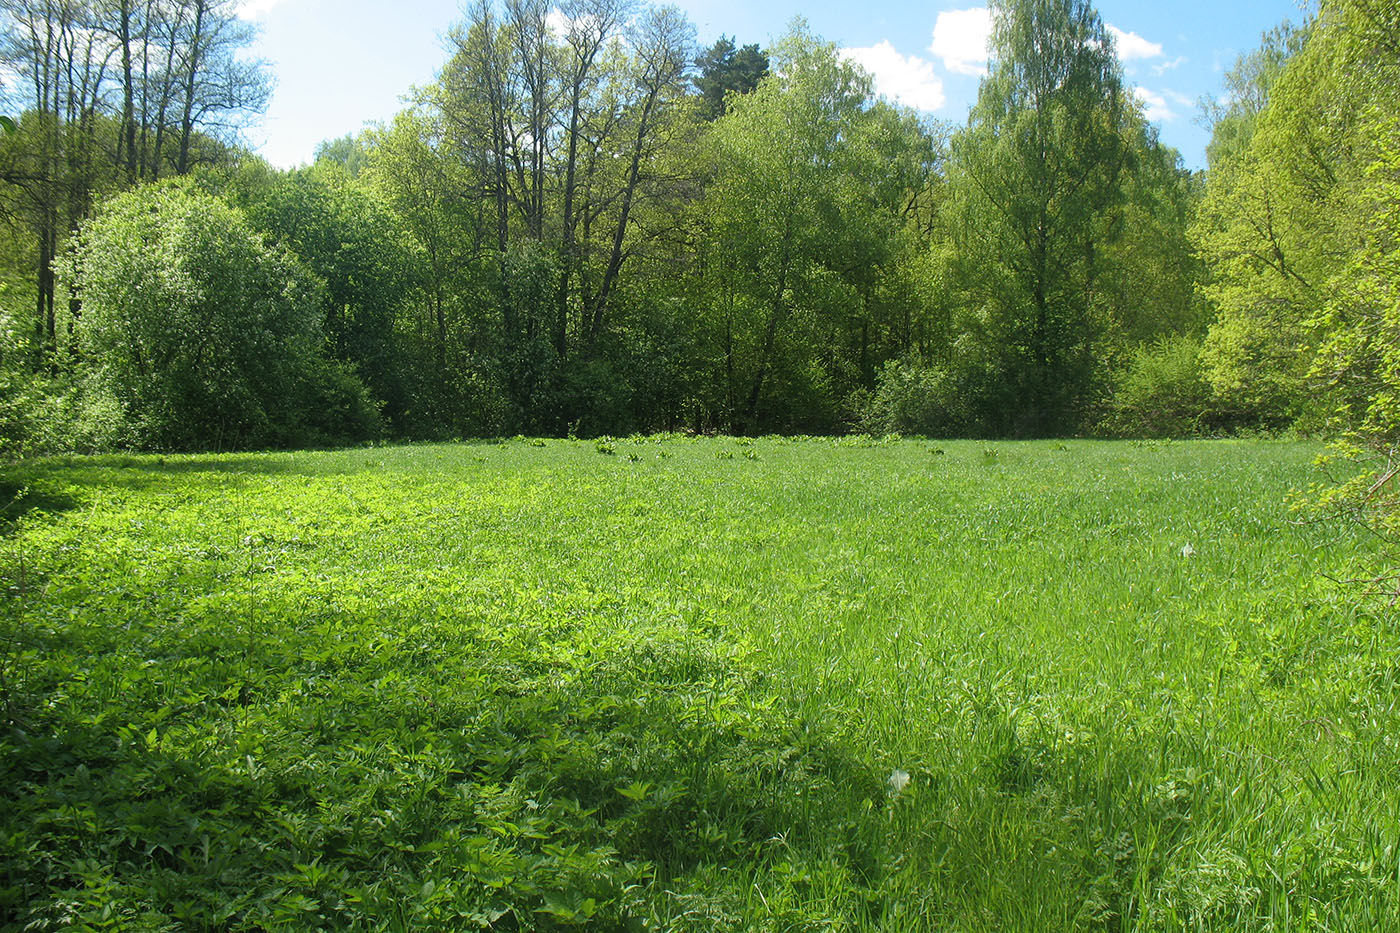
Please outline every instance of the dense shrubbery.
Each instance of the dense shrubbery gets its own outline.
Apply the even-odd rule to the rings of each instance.
[[[936,367],[920,365],[916,362],[900,360],[887,363],[880,373],[874,391],[856,399],[855,418],[862,431],[875,435],[894,433],[932,437],[960,436],[969,432],[969,411],[966,397],[948,373]]]
[[[82,299],[83,313],[78,345],[83,390],[65,400],[82,410],[103,408],[107,396],[98,387],[111,387],[135,446],[162,449],[235,449],[374,437],[378,430],[365,392],[352,373],[323,359],[321,329],[323,292],[320,285],[288,252],[265,245],[239,212],[220,199],[178,186],[152,186],[133,190],[111,200],[79,236],[66,277],[70,291]]]
[[[1102,427],[1110,434],[1144,437],[1185,437],[1211,433],[1224,427],[1219,409],[1221,404],[1212,391],[1201,360],[1201,347],[1199,339],[1185,336],[1165,339],[1132,351],[1116,380]]]

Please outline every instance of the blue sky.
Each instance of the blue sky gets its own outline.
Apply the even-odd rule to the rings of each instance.
[[[243,0],[243,15],[259,24],[262,31],[252,54],[270,61],[277,87],[266,117],[247,132],[248,140],[274,164],[285,167],[309,161],[318,142],[357,131],[366,122],[391,118],[412,86],[430,83],[447,57],[443,37],[463,17],[457,0]],[[797,2],[793,0],[679,0],[706,45],[724,33],[743,43],[769,44],[798,14],[806,18],[813,32],[840,45],[875,74],[879,92],[942,119],[962,123],[975,96],[984,59],[985,8],[975,0],[936,0],[932,2]],[[1165,142],[1179,148],[1188,167],[1204,167],[1207,132],[1195,123],[1197,99],[1219,91],[1222,73],[1240,53],[1256,46],[1261,33],[1287,18],[1302,19],[1299,0],[1181,0],[1174,2],[1101,0],[1098,11],[1116,34],[1128,81],[1136,87]]]

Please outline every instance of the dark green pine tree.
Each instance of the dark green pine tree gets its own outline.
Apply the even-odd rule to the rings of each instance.
[[[700,53],[695,62],[701,73],[693,80],[694,86],[703,98],[702,113],[706,119],[717,119],[725,113],[727,93],[746,94],[754,90],[769,70],[768,55],[755,43],[738,48],[730,37],[722,35],[714,45]]]

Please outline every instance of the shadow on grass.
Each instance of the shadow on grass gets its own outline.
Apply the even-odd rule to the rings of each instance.
[[[218,486],[238,484],[253,476],[298,472],[292,462],[272,457],[198,457],[164,458],[108,455],[100,457],[72,457],[29,461],[0,467],[0,535],[10,534],[22,520],[37,513],[60,514],[101,498],[105,491],[115,490],[156,492],[192,481],[201,474],[215,474]]]
[[[27,478],[6,474],[0,474],[0,535],[9,534],[20,520],[33,512],[60,513],[75,507],[79,500],[65,490]]]

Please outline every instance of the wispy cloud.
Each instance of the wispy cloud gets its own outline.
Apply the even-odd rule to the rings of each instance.
[[[842,56],[858,64],[873,76],[877,93],[900,103],[920,110],[935,111],[941,108],[946,100],[942,81],[935,73],[932,63],[917,56],[904,56],[887,40],[870,47],[842,48]]]
[[[942,59],[945,68],[952,73],[978,76],[986,74],[992,23],[990,11],[984,7],[940,12],[935,24],[929,51]]]
[[[1154,43],[1135,33],[1124,31],[1112,25],[1108,25],[1107,29],[1114,39],[1118,54],[1121,60],[1125,61],[1156,58],[1163,55],[1163,46],[1159,43]]]
[[[1139,86],[1134,88],[1134,93],[1143,105],[1144,117],[1151,122],[1163,122],[1175,119],[1177,115],[1170,108],[1166,99],[1161,95]]]
[[[1173,70],[1188,62],[1188,58],[1184,56],[1180,56],[1169,61],[1159,64],[1153,66],[1152,69],[1155,74],[1160,77],[1168,71]]]

